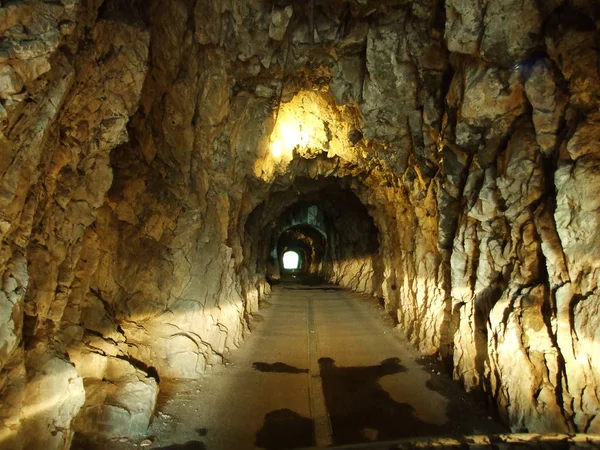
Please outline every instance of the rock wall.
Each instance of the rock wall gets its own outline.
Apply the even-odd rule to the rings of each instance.
[[[86,293],[89,274],[88,242],[94,239],[93,227],[112,181],[109,161],[111,149],[127,140],[127,123],[137,108],[147,69],[149,34],[141,22],[113,17],[109,11],[97,15],[100,1],[52,3],[30,1],[14,3],[1,8],[2,24],[1,90],[2,206],[2,331],[0,357],[2,398],[8,398],[2,409],[3,446],[33,448],[43,444],[52,448],[68,448],[73,435],[70,424],[85,400],[83,381],[68,354],[72,340],[81,336],[81,321],[71,324],[65,316],[72,301],[81,302],[81,293]]]
[[[539,11],[533,2],[525,8],[523,27],[531,31],[525,38],[508,40],[502,10],[488,9],[481,25],[484,31],[478,55],[498,66],[485,69],[470,62],[453,79],[447,99],[453,115],[451,123],[457,146],[448,146],[455,172],[441,181],[440,212],[445,204],[455,205],[444,221],[455,224],[453,244],[446,239],[450,269],[449,337],[453,340],[454,375],[469,389],[481,389],[495,399],[501,413],[514,430],[560,430],[597,432],[599,407],[596,380],[598,369],[591,360],[598,321],[594,279],[598,259],[587,256],[594,243],[596,213],[585,215],[596,207],[590,195],[597,183],[595,169],[586,172],[581,190],[570,184],[581,175],[580,168],[589,162],[596,144],[582,144],[599,130],[592,125],[598,103],[598,87],[591,88],[598,78],[597,13],[589,7],[562,2],[562,6]],[[546,49],[522,56],[536,48]],[[512,70],[501,69],[514,62]],[[493,102],[497,110],[486,107]]]
[[[111,436],[142,434],[152,415],[160,378],[196,378],[240,344],[247,330],[246,320],[269,290],[267,257],[279,217],[296,202],[325,198],[334,188],[350,191],[366,208],[352,219],[330,214],[330,262],[326,271],[331,280],[384,298],[386,308],[421,351],[442,357],[467,389],[486,393],[514,430],[600,432],[600,369],[594,358],[600,348],[596,190],[600,153],[598,5],[586,0],[518,1],[315,1],[315,17],[295,2],[184,0],[164,2],[82,0],[0,2],[0,266],[2,286],[0,293],[0,446],[68,448],[74,431]],[[375,235],[371,222],[377,227],[378,245],[362,237]]]

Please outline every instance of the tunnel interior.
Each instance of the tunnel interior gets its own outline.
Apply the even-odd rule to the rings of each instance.
[[[291,271],[292,270],[299,270],[303,268],[303,262],[297,250],[292,249],[288,249],[283,253],[282,258],[283,269]]]
[[[308,329],[332,312],[317,301],[320,291],[341,293],[330,302],[355,306],[364,298],[382,307],[382,318],[419,354],[445,366],[428,368],[428,378],[440,372],[483,400],[512,432],[600,434],[600,217],[600,39],[600,7],[596,0],[510,0],[482,2],[459,0],[251,0],[124,0],[0,1],[0,448],[68,449],[75,439],[139,445],[154,422],[171,383],[195,383],[214,371],[227,369],[232,355],[257,336],[261,315],[297,286],[296,298],[305,344],[315,346]],[[371,392],[413,419],[410,408],[384,397],[387,354],[369,363],[342,362],[334,354],[323,354],[330,395],[339,376],[370,380]],[[267,361],[291,375],[321,376],[316,362],[295,369],[283,361]],[[352,336],[371,342],[363,320],[329,340]],[[288,250],[299,253],[300,267],[286,271],[282,259]],[[310,425],[308,414],[281,412],[269,418],[288,417]],[[378,439],[373,427],[360,435]],[[406,373],[393,364],[398,380]]]
[[[327,247],[326,242],[326,237],[317,229],[311,226],[305,225],[295,225],[282,232],[278,239],[277,250],[282,274],[292,271],[299,275],[308,275],[312,274],[317,275],[325,257],[324,253]],[[286,254],[291,251],[296,254],[298,259],[294,264],[293,255],[289,262],[291,263],[286,264]]]
[[[246,253],[248,259],[255,258],[257,268],[266,271],[266,278],[272,283],[285,279],[309,283],[328,282],[334,284],[344,283],[345,271],[358,261],[365,262],[372,268],[372,278],[381,277],[378,233],[374,222],[367,209],[350,188],[354,181],[350,179],[327,177],[313,179],[297,177],[290,188],[272,194],[250,214],[246,226],[247,241],[256,244],[249,247]],[[300,267],[294,271],[285,270],[283,263],[283,255],[290,250],[296,251],[300,257]]]

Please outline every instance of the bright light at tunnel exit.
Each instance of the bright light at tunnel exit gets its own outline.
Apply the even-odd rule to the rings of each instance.
[[[284,253],[283,258],[283,263],[284,269],[289,270],[295,270],[299,268],[299,254],[293,251],[288,251]]]

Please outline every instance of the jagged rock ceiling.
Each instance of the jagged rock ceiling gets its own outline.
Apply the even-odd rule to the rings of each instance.
[[[487,394],[513,430],[600,432],[600,327],[598,205],[600,139],[599,6],[592,0],[315,1],[314,17],[300,1],[175,0],[168,2],[129,0],[1,1],[0,6],[0,261],[2,288],[0,295],[0,444],[17,448],[68,448],[74,431],[107,437],[142,435],[153,410],[161,378],[196,378],[244,340],[248,317],[269,292],[267,256],[285,210],[328,185],[350,192],[364,205],[364,214],[328,218],[336,229],[353,230],[355,247],[338,238],[328,241],[337,252],[322,274],[332,281],[382,297],[388,310],[420,350],[443,358],[466,388]],[[365,233],[378,236],[377,245],[358,238]],[[93,417],[105,417],[105,427],[95,427]]]

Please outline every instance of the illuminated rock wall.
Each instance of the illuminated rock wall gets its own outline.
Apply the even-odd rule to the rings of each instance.
[[[268,239],[286,208],[331,186],[346,190],[359,198],[378,230],[378,254],[370,254],[368,220],[358,220],[348,236],[330,239],[333,257],[325,273],[332,281],[385,298],[386,307],[419,350],[442,357],[465,387],[488,395],[514,430],[600,432],[600,368],[594,358],[600,349],[597,169],[600,152],[598,9],[593,1],[557,0],[546,2],[435,2],[316,1],[314,39],[310,39],[307,11],[292,2],[193,0],[163,2],[82,0],[0,2],[0,271],[3,277],[0,298],[0,446],[68,448],[73,429],[89,434],[136,435],[151,417],[160,377],[196,378],[243,341],[248,319],[266,294]],[[145,402],[131,406],[130,390],[145,392]],[[107,416],[107,428],[95,427],[90,417]],[[336,230],[354,222],[339,217]],[[62,392],[59,398],[37,392]]]

